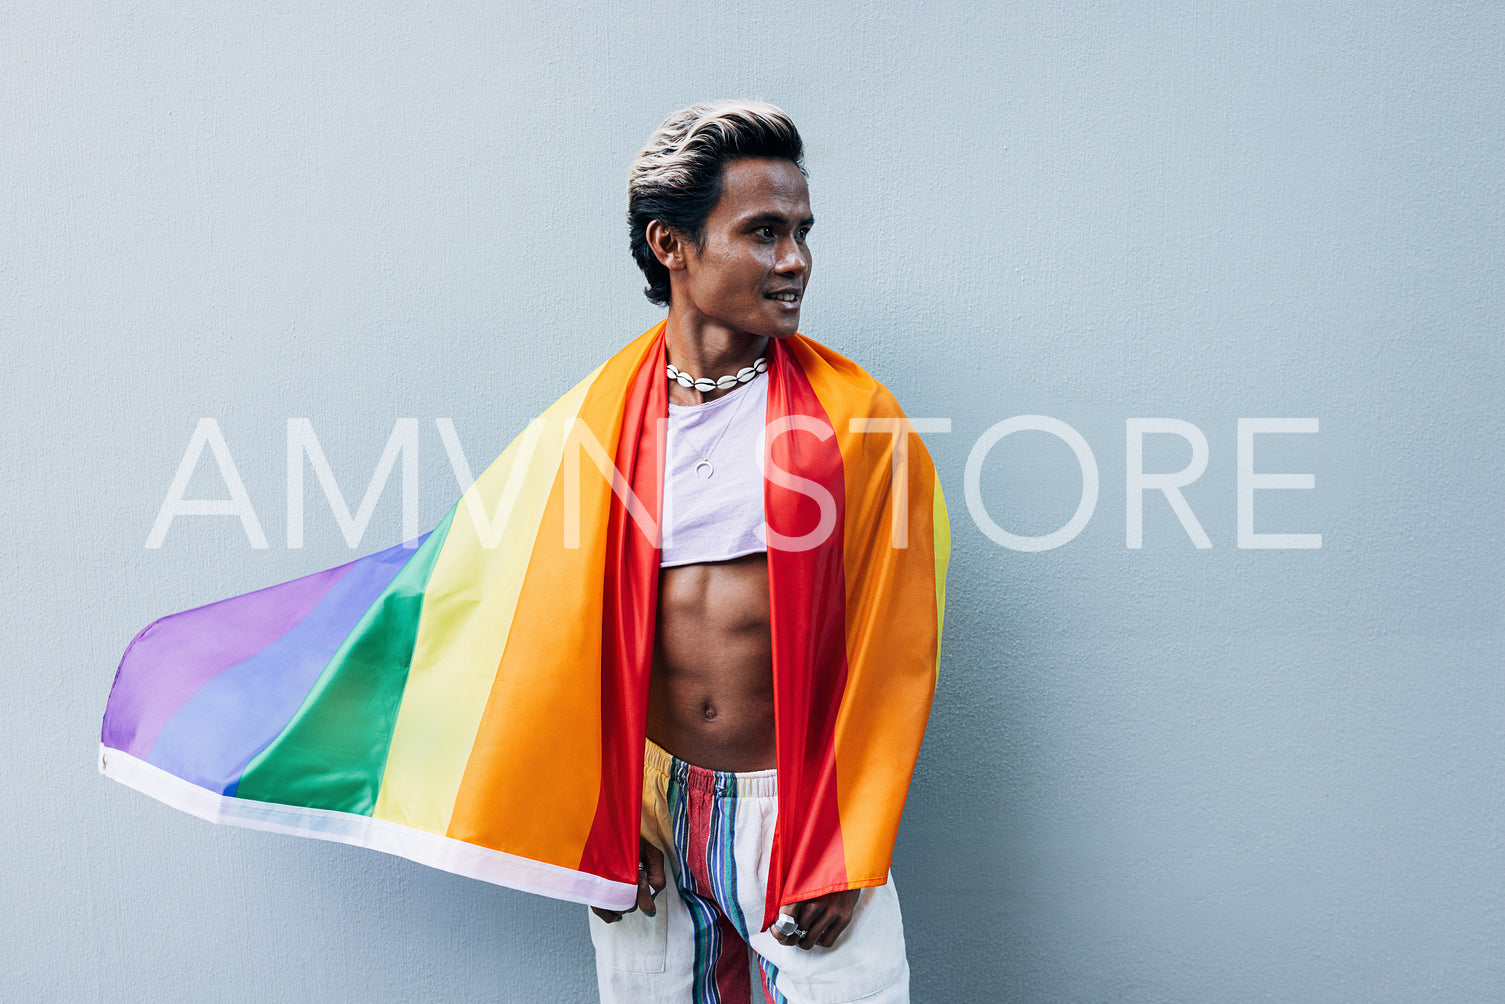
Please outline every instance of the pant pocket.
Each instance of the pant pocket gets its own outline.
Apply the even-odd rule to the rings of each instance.
[[[660,973],[665,971],[668,945],[668,920],[666,904],[660,904],[655,916],[649,917],[640,910],[625,914],[619,921],[609,924],[603,921],[592,911],[588,911],[591,935],[599,963],[612,969],[630,972]]]
[[[787,949],[779,954],[777,985],[795,1004],[845,1004],[907,1001],[909,972],[897,895],[891,876],[886,886],[863,888],[851,923],[833,948]]]

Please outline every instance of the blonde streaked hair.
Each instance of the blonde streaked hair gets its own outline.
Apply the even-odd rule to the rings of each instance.
[[[670,300],[669,272],[656,258],[646,239],[646,226],[654,218],[698,248],[703,245],[705,221],[721,196],[723,171],[726,162],[742,157],[770,157],[789,160],[804,173],[802,140],[788,115],[772,104],[758,101],[727,100],[693,105],[670,115],[655,131],[629,167],[628,208],[631,252],[648,280],[644,293],[655,304],[667,305]]]

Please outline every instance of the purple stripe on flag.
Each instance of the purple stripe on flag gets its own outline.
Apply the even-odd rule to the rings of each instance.
[[[145,759],[165,724],[204,683],[262,650],[301,621],[357,562],[352,563],[159,619],[141,631],[123,654],[105,713],[101,737],[103,745]]]
[[[327,666],[354,629],[416,552],[415,548],[399,545],[357,560],[304,619],[269,646],[206,682],[165,725],[145,760],[169,772],[217,793],[232,794],[246,765],[288,726]]]

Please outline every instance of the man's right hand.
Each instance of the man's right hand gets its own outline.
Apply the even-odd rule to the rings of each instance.
[[[653,897],[667,885],[662,851],[644,838],[640,837],[639,871],[637,901],[633,906],[624,911],[614,911],[594,906],[590,909],[606,923],[614,923],[627,913],[640,909],[648,916],[655,916],[656,910]]]

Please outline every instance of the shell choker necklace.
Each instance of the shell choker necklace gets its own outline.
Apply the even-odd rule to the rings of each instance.
[[[705,392],[716,390],[724,390],[750,381],[757,375],[767,370],[766,356],[760,356],[750,365],[742,368],[734,374],[729,374],[715,379],[693,377],[680,370],[671,363],[667,365],[667,377],[685,388]]]

